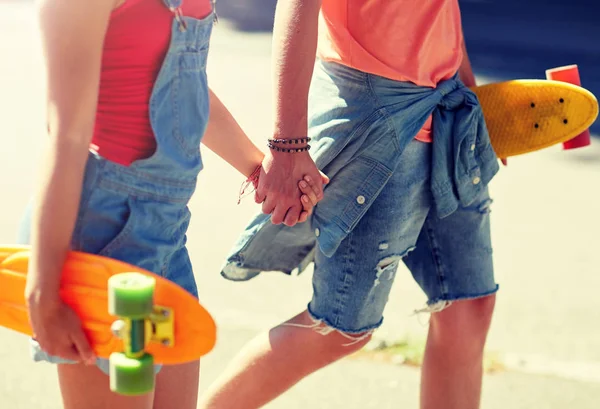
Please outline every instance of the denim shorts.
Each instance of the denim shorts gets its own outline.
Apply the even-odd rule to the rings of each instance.
[[[197,288],[190,259],[185,244],[190,215],[187,204],[193,185],[187,186],[162,183],[153,176],[139,173],[104,159],[94,154],[90,154],[87,163],[81,197],[81,202],[71,244],[72,249],[116,259],[138,266],[170,280],[197,297]],[[33,360],[61,364],[74,362],[47,354],[33,338],[31,344],[31,352]],[[29,242],[30,219],[30,207],[27,211],[21,227],[19,242],[25,244]],[[98,358],[97,365],[102,371],[108,374],[108,360]],[[156,371],[161,368],[157,364]]]
[[[313,279],[314,295],[307,308],[313,317],[344,333],[355,334],[375,329],[383,323],[383,313],[400,261],[404,262],[427,297],[429,311],[439,310],[453,301],[480,297],[492,294],[499,288],[494,279],[490,230],[490,210],[491,200],[486,189],[472,205],[458,210],[448,218],[438,219],[432,209],[429,179],[431,144],[413,140],[402,154],[404,159],[371,207],[353,230],[343,241],[330,259],[317,249]]]
[[[399,164],[369,209],[330,258],[317,248],[313,278],[314,295],[307,308],[313,318],[344,333],[358,334],[378,328],[382,324],[384,311],[400,261],[404,262],[427,297],[427,307],[422,310],[432,312],[439,311],[454,301],[482,297],[495,293],[498,289],[494,276],[490,227],[491,200],[486,186],[469,206],[461,207],[449,217],[441,218],[437,217],[431,192],[432,144],[412,140],[402,153]],[[361,100],[355,104],[347,98],[353,93],[331,88],[328,70],[317,69],[311,88],[312,128],[330,136],[337,133],[348,134],[349,130],[358,127],[381,133],[380,138],[393,138],[396,131],[393,127],[372,127],[368,124],[353,122],[358,109],[372,109]],[[326,101],[337,99],[342,92],[345,96],[345,108],[337,107],[336,112],[331,112]],[[394,126],[402,126],[403,121],[392,117]],[[378,102],[385,103],[386,95],[376,95]],[[378,87],[372,86],[373,92],[378,92]],[[345,72],[352,69],[338,68]],[[348,81],[355,81],[350,75]]]

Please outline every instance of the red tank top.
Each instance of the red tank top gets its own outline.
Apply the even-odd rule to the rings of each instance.
[[[151,156],[155,149],[156,144],[149,118],[148,105],[154,84],[169,46],[171,34],[171,27],[174,16],[164,4],[162,0],[126,0],[126,2],[112,13],[104,43],[97,112],[92,143],[99,154],[109,160],[128,166],[135,160]],[[196,18],[202,18],[210,14],[212,8],[210,0],[183,0],[182,14]]]

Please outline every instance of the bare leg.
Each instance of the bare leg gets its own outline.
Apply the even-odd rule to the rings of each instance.
[[[306,310],[305,311],[290,320],[255,338],[237,355],[222,376],[213,384],[202,398],[198,407],[204,409],[252,409],[261,407],[279,396],[303,378],[333,362],[358,350],[368,342],[368,336],[355,343],[335,330],[324,336],[313,329],[296,327],[285,324],[310,325],[314,322]]]
[[[157,376],[153,409],[196,409],[198,402],[199,372],[200,366],[199,360],[188,364],[173,366],[164,366]]]
[[[197,405],[199,374],[199,361],[188,364],[175,366],[164,366],[157,376],[155,392],[137,397],[128,397],[112,393],[109,388],[109,378],[96,367],[88,367],[84,365],[59,365],[58,371],[59,379],[65,409],[195,409]]]
[[[95,366],[86,366],[82,364],[71,365],[70,363],[63,365],[58,365],[59,382],[63,399],[64,409],[152,409],[153,394],[152,393],[138,397],[126,397],[112,393],[109,388],[109,378]]]
[[[452,409],[476,409],[480,407],[480,402],[483,371],[483,353],[495,303],[495,295],[483,298],[456,302],[446,309],[440,312],[432,314],[422,372],[421,397],[421,409],[441,408]]]

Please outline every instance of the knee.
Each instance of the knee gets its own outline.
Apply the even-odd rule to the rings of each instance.
[[[352,333],[346,333],[330,327],[323,323],[314,329],[317,341],[315,344],[315,348],[320,349],[320,352],[334,358],[340,358],[351,354],[363,348],[372,338],[372,332],[368,332],[356,334]]]
[[[309,346],[310,350],[321,356],[326,356],[335,359],[349,355],[361,349],[371,340],[373,331],[368,331],[360,333],[350,333],[341,331],[330,326],[324,322],[313,319],[308,313],[305,313],[290,322],[283,325],[287,328],[294,327],[294,336],[295,340]]]
[[[487,336],[493,315],[495,304],[495,295],[470,300],[458,301],[452,304],[447,308],[439,312],[432,314],[431,321],[431,328],[434,335],[445,343],[452,339],[462,344],[483,345]]]

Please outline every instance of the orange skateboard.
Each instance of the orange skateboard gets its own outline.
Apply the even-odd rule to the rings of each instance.
[[[484,85],[472,88],[480,102],[492,145],[498,157],[506,163],[506,158],[542,149],[560,143],[567,149],[590,145],[589,128],[598,116],[598,101],[592,93],[580,86],[577,66],[574,65],[547,70],[547,80],[515,80]]]
[[[110,378],[111,390],[124,395],[136,395],[150,392],[154,386],[154,364],[176,364],[194,361],[211,351],[216,341],[216,326],[210,314],[201,306],[196,298],[177,285],[153,273],[113,259],[79,252],[69,252],[62,274],[61,289],[62,300],[74,310],[81,319],[84,330],[96,355],[110,360]],[[0,247],[0,325],[30,336],[34,336],[29,321],[24,295],[29,256],[29,246]]]

